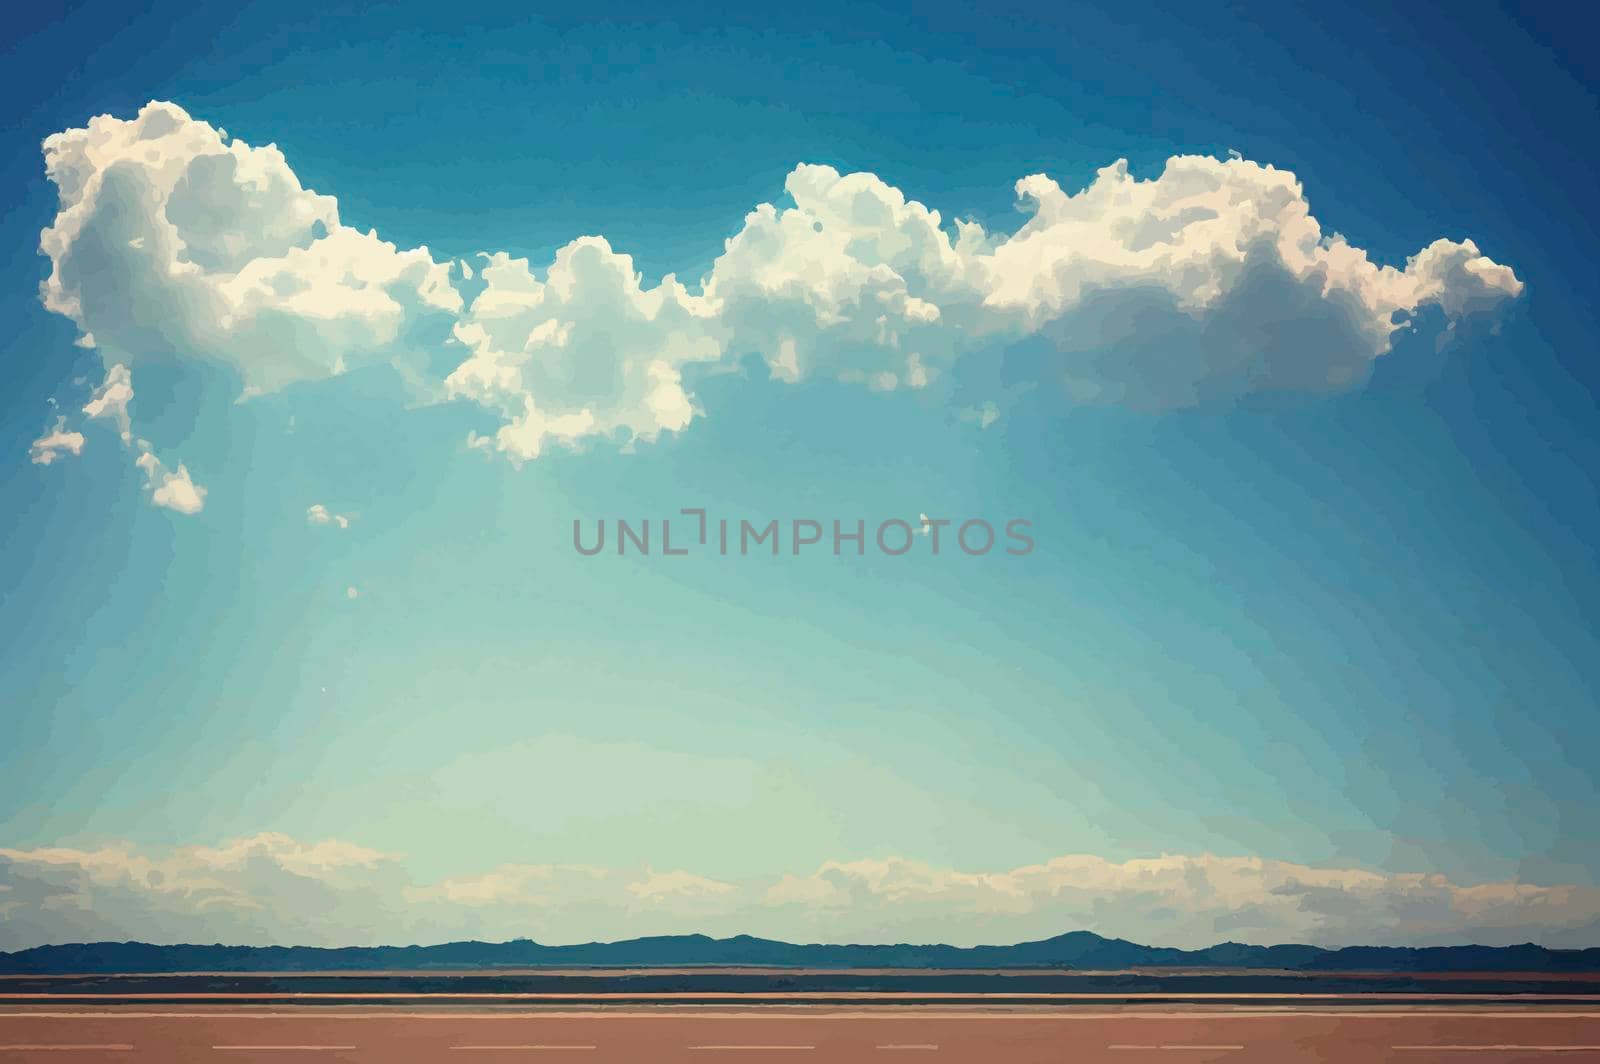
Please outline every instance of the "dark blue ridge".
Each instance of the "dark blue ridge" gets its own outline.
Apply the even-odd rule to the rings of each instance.
[[[243,946],[122,942],[47,945],[0,954],[0,974],[112,974],[117,973],[477,970],[503,968],[628,968],[726,966],[837,969],[1038,969],[1100,971],[1133,968],[1201,968],[1266,969],[1305,972],[1600,972],[1600,948],[1558,950],[1530,944],[1501,947],[1473,945],[1422,948],[1359,946],[1330,950],[1308,945],[1260,946],[1228,942],[1197,950],[1154,947],[1078,930],[1040,941],[1005,945],[962,947],[938,944],[847,945],[797,944],[742,935],[722,940],[699,935],[649,937],[615,942],[548,946],[524,938],[498,943],[467,941],[428,945],[325,948],[300,946]]]

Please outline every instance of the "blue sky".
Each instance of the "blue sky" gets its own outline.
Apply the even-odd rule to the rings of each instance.
[[[90,7],[25,15],[6,56],[4,307],[0,697],[12,736],[0,758],[0,948],[97,936],[338,942],[529,934],[551,942],[687,929],[829,939],[1006,940],[1084,927],[1146,941],[1600,941],[1595,563],[1595,97],[1577,16],[1448,9],[1175,13],[1145,7],[898,11],[857,5],[802,14],[487,11],[473,21],[425,5],[295,10],[275,3],[235,11]],[[103,114],[128,123],[153,99],[255,148],[274,143],[299,186],[337,199],[337,233],[390,242],[348,269],[402,270],[399,323],[352,310],[351,342],[283,313],[255,330],[219,324],[203,299],[236,297],[162,281],[150,243],[96,262],[99,236],[149,225],[135,193],[106,194],[66,273],[97,342],[41,301],[40,236],[65,205],[39,143]],[[581,558],[571,548],[572,519],[668,517],[687,505],[732,518],[1027,518],[1038,542],[1031,556]],[[1307,265],[1129,267],[1151,244],[1127,236],[1140,186],[1103,177],[1106,200],[1056,204],[1015,184],[1038,173],[1074,194],[1122,158],[1137,182],[1217,181],[1239,211],[1218,221],[1279,236],[1290,170],[1321,229],[1393,268],[1441,238],[1477,251],[1391,277],[1323,263],[1340,295],[1306,297]],[[312,200],[296,192],[165,207],[209,277],[238,277]],[[846,252],[794,275],[867,293],[829,325],[762,286],[807,253],[746,218],[761,203],[857,231]],[[571,333],[506,387],[474,384],[514,359],[490,303],[546,280],[544,318]],[[908,232],[956,234],[956,219],[980,223],[990,251],[944,255],[981,282],[866,269]],[[997,265],[1028,234],[1045,250],[1125,241],[1080,273]],[[131,366],[130,431],[83,411],[120,363]],[[935,228],[872,229],[897,194],[941,212]],[[35,461],[58,415],[82,443]],[[640,288],[611,291],[615,252],[630,255]],[[904,341],[888,342],[859,307],[880,304]]]

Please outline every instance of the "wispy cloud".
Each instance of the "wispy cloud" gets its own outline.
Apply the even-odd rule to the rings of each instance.
[[[129,406],[134,396],[130,371],[125,365],[118,363],[108,367],[102,384],[95,389],[90,400],[83,408],[83,413],[91,419],[104,419],[112,421],[118,428],[122,441],[129,444],[132,440],[131,421]]]

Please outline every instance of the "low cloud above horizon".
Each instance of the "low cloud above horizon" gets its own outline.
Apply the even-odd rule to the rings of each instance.
[[[1027,220],[1010,235],[939,215],[878,176],[801,163],[785,179],[786,206],[763,202],[749,212],[704,277],[688,286],[669,273],[652,287],[603,235],[581,236],[557,250],[547,266],[486,249],[477,263],[435,259],[426,247],[404,249],[342,223],[336,198],[306,189],[276,146],[252,147],[169,103],[150,102],[130,121],[104,115],[44,140],[45,169],[59,196],[58,213],[39,241],[52,269],[40,292],[45,307],[77,324],[80,345],[98,350],[120,404],[85,414],[116,418],[128,442],[129,368],[151,363],[221,366],[247,397],[373,365],[398,364],[427,401],[468,400],[485,409],[485,431],[468,442],[522,464],[555,446],[647,442],[705,415],[685,374],[760,357],[777,380],[827,377],[885,392],[936,387],[965,359],[1001,355],[1027,341],[1049,352],[1023,386],[1055,388],[1069,402],[1118,404],[1155,411],[1231,400],[1258,391],[1330,392],[1354,387],[1428,307],[1451,323],[1520,295],[1523,282],[1468,240],[1435,239],[1399,268],[1377,265],[1342,236],[1323,232],[1294,173],[1240,158],[1173,156],[1158,176],[1140,180],[1118,159],[1075,194],[1041,173],[1020,177],[1014,188]],[[198,512],[204,494],[180,464],[156,483],[151,501],[182,513]],[[34,444],[41,465],[70,447],[69,425]],[[985,428],[1002,415],[994,396],[972,396]],[[460,353],[449,370],[425,371],[451,349]]]
[[[527,937],[553,944],[675,933],[748,934],[791,941],[1012,943],[1080,929],[1159,946],[1202,947],[1226,940],[1256,943],[1427,945],[1472,942],[1496,946],[1530,941],[1553,947],[1586,945],[1600,926],[1600,888],[1503,882],[1459,884],[1440,876],[1311,866],[1254,858],[1180,854],[1116,862],[1089,855],[1067,855],[1041,864],[987,872],[955,870],[901,857],[827,862],[813,870],[728,883],[684,870],[512,864],[421,883],[408,872],[403,857],[336,840],[307,843],[282,834],[264,833],[211,846],[142,850],[129,845],[0,849],[0,949],[96,940],[335,946]]]

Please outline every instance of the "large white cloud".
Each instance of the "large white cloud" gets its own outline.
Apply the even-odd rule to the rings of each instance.
[[[987,275],[981,229],[966,224],[955,241],[941,228],[941,217],[870,174],[841,175],[828,166],[800,165],[789,175],[785,186],[795,206],[781,210],[768,203],[751,212],[714,265],[704,287],[733,332],[730,343],[737,353],[759,352],[779,378],[792,380],[820,372],[886,389],[926,384],[933,369],[1008,323],[980,308]]]
[[[1151,408],[1185,406],[1267,388],[1326,390],[1356,383],[1411,315],[1432,304],[1452,318],[1492,307],[1523,288],[1510,269],[1484,258],[1472,242],[1435,241],[1399,268],[1377,266],[1340,236],[1323,234],[1293,173],[1239,159],[1175,156],[1155,179],[1136,180],[1122,160],[1104,170],[1082,191],[1070,195],[1044,174],[1022,178],[1015,189],[1033,216],[1010,236],[992,236],[973,223],[958,223],[953,236],[934,213],[871,174],[841,174],[826,166],[799,166],[785,185],[795,204],[782,212],[767,204],[751,214],[709,276],[705,290],[733,328],[733,346],[759,351],[784,378],[820,371],[885,387],[916,385],[963,353],[1037,335],[1049,341],[1057,353],[1042,371],[1080,400],[1125,402]]]
[[[493,256],[483,274],[487,286],[455,331],[474,353],[450,378],[450,391],[503,411],[508,419],[492,443],[518,460],[537,456],[544,442],[623,432],[631,439],[683,428],[696,411],[678,370],[682,365],[756,353],[785,381],[821,374],[883,390],[924,387],[964,354],[1041,336],[1056,351],[1042,372],[1079,401],[1120,402],[1155,409],[1192,405],[1261,389],[1332,390],[1357,384],[1412,316],[1431,304],[1451,318],[1491,308],[1523,288],[1511,270],[1482,256],[1472,242],[1436,241],[1398,268],[1377,265],[1338,235],[1324,235],[1292,173],[1245,161],[1178,156],[1154,179],[1137,180],[1120,161],[1075,196],[1040,174],[1016,183],[1033,216],[1011,236],[992,236],[972,222],[946,229],[940,216],[873,175],[802,164],[785,181],[793,206],[761,205],[748,215],[694,295],[669,275],[658,288],[643,288],[630,260],[600,238],[584,238],[559,250],[542,283],[526,261]]]
[[[1159,945],[1202,946],[1219,941],[1418,944],[1449,942],[1590,944],[1600,923],[1600,888],[1503,882],[1460,884],[1437,875],[1389,873],[1240,857],[1173,855],[1118,862],[1088,855],[1064,856],[1040,865],[986,871],[950,869],[903,858],[827,862],[813,871],[729,881],[686,870],[519,863],[419,883],[407,871],[404,858],[338,840],[307,843],[277,833],[223,843],[144,853],[133,847],[0,849],[0,949],[92,938],[326,944],[431,941],[468,936],[496,939],[531,936],[550,943],[677,932],[746,933],[803,941],[946,941],[958,944],[1031,940],[1081,928]]]
[[[361,364],[391,360],[416,341],[413,330],[431,314],[454,315],[461,301],[448,279],[449,263],[435,263],[424,248],[406,251],[340,224],[336,200],[304,189],[276,146],[249,147],[168,103],[151,102],[131,121],[104,115],[44,140],[46,170],[61,201],[54,223],[41,234],[41,248],[53,265],[40,293],[47,308],[70,317],[110,364],[175,358],[229,365],[251,390],[270,390],[294,381],[329,376]]]
[[[1389,350],[1393,334],[1424,306],[1435,305],[1452,317],[1491,307],[1523,289],[1511,270],[1480,255],[1473,242],[1436,241],[1409,259],[1404,269],[1376,265],[1339,235],[1323,234],[1293,173],[1239,159],[1177,157],[1154,180],[1136,180],[1120,160],[1074,196],[1041,174],[1018,181],[1017,192],[1036,207],[1030,222],[995,250],[986,306],[1020,313],[1062,353],[1058,369],[1075,396],[1152,407],[1184,406],[1259,389],[1327,390],[1359,382],[1371,361]]]
[[[1040,383],[1078,400],[1162,409],[1228,399],[1259,389],[1325,390],[1353,387],[1423,309],[1435,306],[1450,321],[1520,294],[1522,282],[1467,241],[1436,240],[1399,267],[1377,265],[1342,237],[1322,231],[1294,174],[1239,158],[1172,157],[1158,176],[1138,180],[1120,160],[1075,194],[1044,175],[1022,177],[1015,189],[1030,217],[1010,235],[943,217],[875,175],[800,164],[784,183],[790,205],[758,204],[699,283],[645,283],[630,258],[597,235],[571,241],[545,266],[493,252],[479,272],[456,271],[477,292],[467,306],[451,280],[454,265],[343,226],[334,198],[305,189],[275,146],[250,147],[167,103],[149,103],[132,121],[102,116],[44,141],[47,172],[59,190],[60,212],[40,240],[53,268],[41,291],[46,306],[73,319],[110,365],[165,357],[219,363],[235,369],[252,391],[440,349],[448,337],[466,353],[438,391],[479,403],[499,419],[492,434],[470,438],[519,462],[600,436],[630,443],[683,429],[702,413],[686,381],[686,368],[760,355],[780,380],[824,375],[886,391],[929,386],[963,357],[1030,341],[1049,353],[1031,361]]]
[[[719,330],[707,300],[691,294],[669,274],[658,286],[644,288],[629,256],[616,253],[603,238],[578,239],[559,250],[542,280],[535,277],[526,260],[493,254],[480,272],[485,285],[455,329],[455,336],[472,354],[448,376],[446,385],[450,395],[468,397],[502,413],[507,420],[494,437],[494,446],[518,462],[538,457],[549,439],[570,445],[590,435],[619,435],[630,441],[684,428],[697,412],[680,376],[683,365],[720,358]]]

